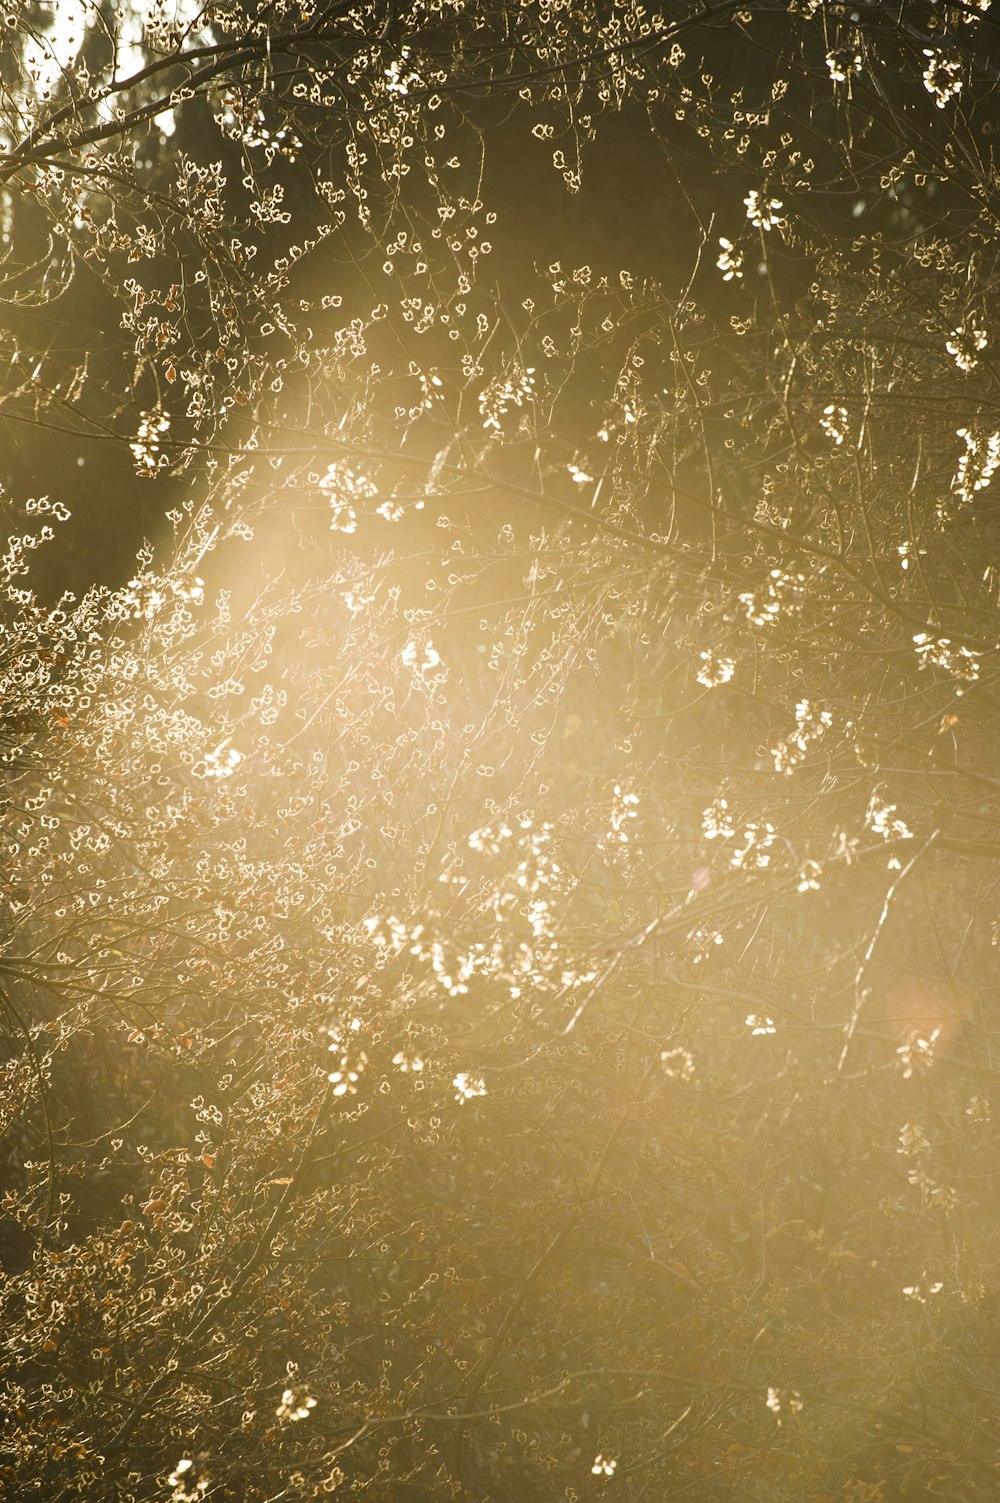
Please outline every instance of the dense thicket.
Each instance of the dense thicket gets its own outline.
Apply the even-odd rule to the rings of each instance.
[[[987,4],[678,3],[350,3],[43,5],[8,0],[0,72],[5,518],[0,703],[2,894],[2,1482],[24,1500],[490,1499],[672,1498],[867,1503],[994,1499],[997,1489],[997,1190],[998,539],[996,27]]]

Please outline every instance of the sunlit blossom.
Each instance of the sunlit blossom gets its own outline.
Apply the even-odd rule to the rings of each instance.
[[[486,1094],[486,1084],[480,1076],[467,1072],[461,1072],[455,1076],[452,1083],[458,1103],[464,1103]]]
[[[206,753],[201,763],[196,764],[193,770],[197,775],[207,780],[223,781],[231,777],[242,760],[242,754],[226,741]]]
[[[930,1281],[925,1273],[917,1283],[903,1287],[903,1295],[908,1299],[916,1303],[923,1305],[927,1303],[928,1299],[940,1293],[944,1288],[944,1281],[936,1280]]]
[[[420,677],[424,677],[441,667],[442,661],[441,656],[429,639],[420,644],[412,638],[404,647],[400,655],[402,663]]]
[[[695,1071],[695,1064],[693,1056],[687,1049],[680,1047],[661,1050],[660,1059],[664,1072],[669,1078],[688,1081],[693,1078]]]
[[[803,1410],[804,1404],[800,1395],[796,1390],[769,1386],[766,1395],[766,1406],[775,1417],[777,1423],[780,1427],[787,1417],[799,1414]]]
[[[846,82],[861,71],[863,59],[861,53],[855,48],[851,46],[844,46],[832,49],[826,54],[826,61],[831,80],[838,83]]]
[[[954,329],[946,341],[946,350],[953,358],[957,367],[965,373],[971,372],[978,364],[978,354],[986,348],[988,342],[986,330],[970,325]]]
[[[928,60],[922,76],[925,89],[931,96],[938,109],[943,109],[962,92],[963,84],[960,64],[957,58],[946,53],[940,49],[924,49],[923,54]]]
[[[697,681],[707,688],[715,687],[729,682],[734,676],[736,665],[734,659],[717,653],[711,649],[705,649],[700,654],[701,666],[697,674]]]
[[[716,264],[718,269],[722,272],[724,281],[730,281],[736,279],[742,279],[743,252],[725,237],[719,237],[720,252]]]
[[[186,1457],[179,1460],[166,1481],[171,1488],[170,1503],[201,1503],[211,1485],[211,1478],[192,1458]]]
[[[283,1390],[281,1400],[275,1412],[279,1419],[292,1423],[307,1419],[317,1404],[317,1399],[300,1385]]]
[[[393,1057],[393,1062],[402,1073],[413,1072],[418,1073],[424,1069],[424,1060],[419,1054],[412,1050],[399,1050]]]
[[[830,403],[826,405],[820,418],[820,426],[836,446],[841,446],[844,442],[848,435],[848,412],[842,405]]]
[[[781,224],[780,211],[783,207],[782,201],[776,198],[771,198],[757,190],[750,190],[744,200],[747,218],[755,227],[768,231]]]

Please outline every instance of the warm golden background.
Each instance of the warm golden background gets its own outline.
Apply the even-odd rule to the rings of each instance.
[[[295,1503],[336,1493],[377,1503],[576,1503],[602,1494],[631,1503],[993,1503],[998,1495],[998,692],[997,23],[988,3],[584,0],[213,3],[7,0],[0,21],[0,477],[6,532],[0,660],[0,1352],[0,1492],[25,1503]]]

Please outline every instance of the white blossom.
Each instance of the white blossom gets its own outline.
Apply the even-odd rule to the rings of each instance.
[[[750,624],[758,626],[773,626],[782,613],[796,613],[800,608],[805,578],[801,573],[792,574],[775,567],[769,573],[767,583],[763,590],[743,592],[739,594],[738,599]]]
[[[774,1415],[780,1427],[786,1414],[794,1415],[800,1413],[804,1407],[803,1402],[798,1392],[794,1390],[783,1389],[770,1385],[767,1390],[766,1406]]]
[[[964,427],[957,430],[957,436],[965,442],[965,453],[961,455],[952,488],[963,503],[971,503],[976,492],[987,488],[1000,464],[1000,431],[989,434],[978,434]]]
[[[947,638],[933,638],[922,632],[913,637],[921,668],[931,665],[941,668],[963,683],[976,682],[980,673],[979,653],[966,647],[957,645]]]
[[[734,677],[736,662],[731,658],[719,655],[710,649],[700,652],[701,666],[697,675],[697,681],[707,688],[711,688],[727,683]]]
[[[720,795],[702,812],[702,828],[705,839],[730,839],[735,833],[735,828],[730,817],[728,801]]]
[[[281,1400],[275,1412],[281,1420],[294,1423],[306,1419],[317,1404],[317,1399],[300,1386],[286,1388],[283,1392]]]
[[[963,87],[960,64],[956,58],[950,57],[939,49],[924,49],[924,55],[929,61],[922,74],[924,86],[933,99],[937,108],[942,109],[961,93]]]
[[[775,198],[769,198],[763,195],[757,190],[751,190],[743,201],[746,207],[747,218],[755,227],[768,231],[782,223],[779,214],[784,202]]]
[[[774,826],[768,821],[750,822],[744,826],[741,835],[742,844],[734,851],[730,859],[731,866],[736,869],[747,870],[758,870],[770,866],[771,856],[770,852],[774,842]]]
[[[850,45],[831,49],[826,56],[826,61],[831,80],[835,82],[844,82],[853,76],[860,73],[862,66],[862,54]]]
[[[455,1091],[456,1099],[462,1104],[486,1094],[486,1084],[480,1076],[466,1072],[461,1072],[454,1077],[452,1084]]]
[[[961,326],[951,332],[946,342],[946,351],[953,357],[958,368],[964,373],[970,373],[978,364],[978,354],[988,345],[987,335],[985,330],[972,326]]]
[[[929,1150],[930,1144],[921,1126],[916,1123],[906,1123],[901,1129],[899,1135],[900,1146],[896,1152],[907,1157],[913,1157]]]
[[[912,833],[903,819],[897,815],[897,805],[885,802],[877,789],[871,796],[866,814],[866,825],[876,834],[887,840],[912,838]]]
[[[912,1078],[915,1068],[922,1066],[928,1067],[933,1063],[935,1047],[941,1032],[940,1027],[936,1027],[925,1035],[915,1029],[911,1030],[904,1042],[896,1048],[896,1052],[904,1079]]]
[[[222,781],[231,777],[242,759],[242,754],[230,745],[228,741],[224,741],[212,750],[206,753],[201,763],[195,765],[191,770],[197,775],[206,779]]]
[[[848,412],[843,406],[831,403],[825,407],[819,421],[821,427],[835,445],[841,446],[844,442],[848,435]]]
[[[796,726],[789,736],[772,749],[775,771],[790,775],[798,764],[805,758],[809,744],[823,736],[833,723],[833,714],[831,710],[815,706],[806,698],[796,704]]]
[[[417,676],[424,677],[442,665],[442,658],[429,639],[421,645],[414,639],[410,639],[404,647],[400,655],[404,666],[412,670]]]
[[[716,263],[718,270],[722,272],[724,281],[730,281],[734,279],[742,279],[743,252],[725,237],[719,237],[720,252]]]
[[[501,418],[505,416],[512,407],[521,408],[534,397],[535,375],[534,367],[512,369],[487,385],[479,394],[478,403],[484,428],[498,433],[502,431]]]
[[[904,1286],[902,1291],[905,1297],[922,1305],[927,1303],[928,1298],[940,1293],[944,1287],[943,1281],[929,1281],[925,1273],[915,1285]]]
[[[665,1073],[669,1078],[687,1081],[693,1078],[695,1071],[695,1063],[692,1055],[687,1049],[679,1047],[661,1050],[660,1061]]]
[[[904,572],[908,571],[911,562],[914,558],[926,556],[927,550],[907,541],[897,546],[897,553],[900,559],[900,567]]]
[[[329,1073],[327,1078],[333,1089],[332,1094],[336,1097],[357,1094],[359,1082],[367,1064],[367,1055],[363,1050],[343,1049],[338,1038],[329,1046],[329,1050],[339,1056],[336,1068]]]

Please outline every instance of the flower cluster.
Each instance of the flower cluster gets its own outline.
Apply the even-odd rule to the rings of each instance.
[[[625,845],[629,843],[629,824],[637,818],[639,799],[635,793],[623,790],[619,784],[614,786],[607,840],[612,844]]]
[[[925,1273],[916,1284],[902,1287],[903,1296],[921,1305],[926,1304],[928,1299],[941,1292],[944,1287],[943,1281],[937,1280],[931,1281]]]
[[[786,1415],[796,1415],[801,1412],[804,1406],[798,1391],[769,1386],[767,1390],[766,1407],[774,1415],[779,1426],[781,1426]]]
[[[827,435],[836,446],[842,446],[848,436],[848,412],[843,406],[831,403],[826,405],[819,420],[820,426]]]
[[[877,789],[871,796],[866,814],[866,826],[885,840],[904,839],[912,839],[912,833],[904,820],[897,815],[897,805],[885,802]]]
[[[336,1097],[352,1096],[357,1094],[359,1082],[365,1070],[368,1060],[365,1050],[352,1048],[342,1049],[339,1041],[335,1039],[329,1046],[330,1051],[338,1056],[336,1068],[330,1071],[327,1078],[333,1089],[332,1094]]]
[[[680,1047],[662,1050],[660,1056],[660,1062],[664,1071],[668,1078],[675,1079],[686,1082],[693,1078],[695,1071],[695,1064],[693,1056],[687,1049]]]
[[[704,809],[702,815],[702,830],[706,839],[729,839],[736,833],[730,814],[728,800],[719,794],[709,806]]]
[[[441,656],[428,638],[422,644],[412,638],[405,645],[400,654],[403,665],[412,671],[417,678],[424,678],[436,671],[443,671]]]
[[[830,49],[825,57],[831,80],[838,83],[845,82],[860,73],[863,61],[861,53],[854,46],[843,46]]]
[[[941,110],[961,93],[963,85],[961,74],[961,66],[957,59],[948,55],[939,49],[924,49],[924,56],[929,60],[922,74],[924,86],[933,99],[936,107]]]
[[[965,453],[961,455],[952,488],[963,503],[970,504],[976,493],[988,487],[994,474],[1000,465],[1000,432],[980,434],[963,427],[957,430],[957,436],[965,442]]]
[[[277,1417],[285,1422],[296,1423],[306,1419],[317,1404],[316,1398],[301,1384],[284,1389],[280,1402],[275,1412]]]
[[[759,821],[746,824],[741,833],[742,844],[731,854],[730,863],[733,868],[740,870],[756,870],[768,867],[771,861],[771,849],[774,845],[775,833],[773,824],[768,821]]]
[[[815,706],[806,698],[796,704],[796,725],[788,737],[777,744],[772,750],[775,770],[789,776],[798,764],[804,760],[810,743],[822,737],[833,724],[833,711]]]
[[[195,775],[210,781],[223,781],[231,777],[242,760],[242,755],[225,740],[206,754],[200,763],[196,763],[192,769]]]
[[[897,551],[900,561],[900,568],[904,573],[908,570],[913,559],[926,556],[926,550],[909,540],[897,546]]]
[[[917,1067],[930,1067],[934,1060],[934,1051],[941,1032],[940,1027],[936,1027],[925,1034],[917,1029],[911,1029],[903,1043],[896,1048],[896,1053],[904,1079],[911,1079]]]
[[[172,1503],[201,1503],[211,1484],[211,1478],[191,1457],[185,1457],[178,1462],[166,1481],[173,1491],[170,1496]]]
[[[170,419],[161,409],[142,412],[136,436],[130,445],[137,473],[144,477],[152,477],[169,463],[169,457],[163,452],[162,441],[170,426]]]
[[[754,226],[764,231],[768,231],[783,224],[780,214],[783,204],[781,200],[768,197],[757,190],[751,190],[744,200],[747,218]]]
[[[798,611],[806,577],[800,573],[792,574],[778,568],[770,570],[766,587],[763,591],[751,591],[739,593],[738,599],[744,610],[746,618],[753,626],[770,626],[775,624],[782,613]]]
[[[396,1052],[393,1057],[393,1064],[403,1073],[419,1073],[424,1070],[425,1062],[420,1053],[408,1048]]]
[[[946,342],[946,350],[953,358],[957,367],[964,373],[969,373],[977,366],[979,353],[986,348],[988,342],[986,331],[974,326],[961,326],[951,332]]]
[[[980,674],[979,653],[963,646],[955,645],[949,638],[932,638],[927,632],[920,632],[913,637],[921,669],[932,665],[943,669],[962,683],[976,682]],[[955,692],[962,693],[961,688]]]
[[[724,281],[730,281],[736,279],[742,279],[743,252],[725,237],[719,237],[720,252],[716,264],[718,270],[722,272]]]
[[[375,498],[378,493],[377,486],[365,475],[357,472],[341,460],[330,464],[326,472],[318,482],[320,491],[330,508],[330,529],[347,534],[355,533],[358,518],[357,507],[363,503]]]
[[[733,678],[736,666],[734,659],[717,654],[713,649],[707,649],[700,652],[701,666],[697,674],[697,681],[708,689],[727,683]]]
[[[501,419],[513,407],[521,408],[534,398],[535,372],[533,366],[513,370],[490,383],[479,394],[478,402],[484,428],[498,433],[502,431]]]
[[[486,1086],[481,1076],[467,1072],[460,1072],[454,1077],[453,1084],[456,1098],[461,1105],[486,1094]]]
[[[927,1151],[930,1145],[925,1133],[919,1124],[907,1123],[900,1129],[899,1136],[900,1146],[896,1152],[906,1157],[913,1157]]]

